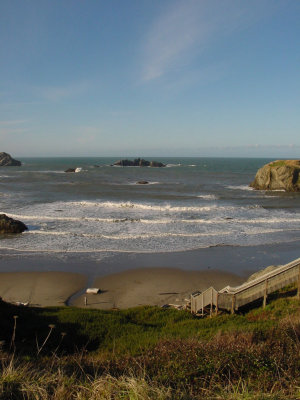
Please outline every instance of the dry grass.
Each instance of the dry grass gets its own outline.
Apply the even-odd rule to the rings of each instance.
[[[244,400],[291,400],[300,398],[300,322],[299,301],[295,299],[283,298],[270,303],[264,310],[260,309],[253,310],[245,315],[216,317],[202,321],[187,318],[182,314],[171,314],[173,323],[169,322],[168,315],[152,309],[145,309],[127,312],[127,319],[122,319],[117,325],[111,317],[108,323],[118,328],[123,342],[113,341],[120,349],[108,355],[107,347],[103,345],[93,352],[89,352],[84,349],[76,352],[64,352],[64,346],[71,340],[71,336],[57,336],[52,346],[47,346],[57,328],[48,323],[36,343],[27,340],[26,352],[22,351],[22,330],[20,324],[24,316],[18,319],[11,317],[11,337],[7,337],[7,343],[0,351],[0,400],[153,400],[194,400],[209,399]],[[138,353],[134,346],[134,351],[120,352],[124,348],[129,349],[138,334],[126,328],[126,324],[133,324],[134,320],[146,332],[151,321],[151,334],[160,330],[164,333],[164,337],[160,337],[149,347],[147,341],[143,342]],[[88,313],[91,322],[99,315]],[[27,353],[30,343],[34,343],[31,353]],[[93,332],[94,338],[100,325],[96,325]],[[161,315],[168,322],[162,326]],[[193,333],[189,336],[185,335],[188,329]],[[102,320],[102,332],[106,321]],[[30,322],[35,320],[32,314]],[[110,342],[105,337],[105,344]]]

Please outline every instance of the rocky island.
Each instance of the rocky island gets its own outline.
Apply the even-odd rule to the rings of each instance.
[[[295,192],[300,191],[300,160],[277,160],[272,162],[265,165],[257,171],[254,181],[249,185],[253,188],[259,190],[283,190],[289,192]]]
[[[23,232],[29,228],[22,222],[9,217],[5,214],[0,214],[0,234],[22,233]]]
[[[9,154],[4,152],[0,152],[0,166],[20,166],[22,165],[20,161],[13,159]]]
[[[132,160],[125,159],[116,161],[113,165],[114,166],[131,166],[150,167],[165,167],[166,165],[160,162],[154,161],[149,161],[139,158]]]

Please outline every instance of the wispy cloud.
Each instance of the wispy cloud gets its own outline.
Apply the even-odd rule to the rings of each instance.
[[[217,0],[202,1],[196,0],[181,0],[174,3],[161,14],[154,22],[147,33],[143,43],[142,79],[144,82],[156,79],[166,74],[177,72],[191,62],[193,58],[198,56],[205,48],[209,47],[216,38],[224,36],[244,27],[257,18],[264,8],[265,0],[258,1],[254,0],[250,3],[233,0],[228,0],[224,3]]]
[[[3,126],[8,126],[22,124],[28,122],[28,120],[7,120],[1,121],[0,119],[0,127]]]
[[[35,92],[41,97],[47,100],[54,101],[58,101],[67,98],[80,95],[87,91],[92,85],[88,82],[80,82],[78,83],[74,83],[67,85],[58,86],[54,86],[40,87],[35,89]]]
[[[21,134],[27,132],[28,130],[27,128],[22,126],[23,124],[28,122],[28,120],[3,120],[1,121],[0,122],[0,136],[2,137],[13,134]]]

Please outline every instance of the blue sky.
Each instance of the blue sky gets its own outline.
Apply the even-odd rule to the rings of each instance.
[[[0,0],[0,151],[6,151],[16,156],[217,156],[281,157],[300,158],[300,0],[109,0]]]

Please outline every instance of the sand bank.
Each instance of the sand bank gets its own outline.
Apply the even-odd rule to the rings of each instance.
[[[75,273],[57,272],[52,271],[50,272],[6,272],[0,273],[0,295],[6,302],[28,302],[32,306],[63,306],[70,296],[84,287],[86,283],[86,277],[83,275]]]
[[[185,302],[185,298],[188,298],[193,291],[205,289],[213,285],[216,289],[220,289],[227,285],[235,286],[241,284],[243,280],[241,277],[224,271],[187,271],[171,268],[145,268],[143,269],[134,269],[97,278],[96,278],[92,285],[101,289],[101,293],[96,295],[90,294],[84,294],[74,300],[73,304],[80,307],[84,307],[85,301],[84,297],[87,297],[87,307],[105,309],[118,308],[122,309],[142,305],[155,305],[159,306],[170,303],[175,304],[181,304]]]

